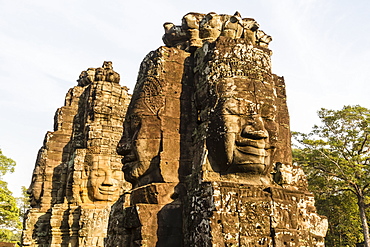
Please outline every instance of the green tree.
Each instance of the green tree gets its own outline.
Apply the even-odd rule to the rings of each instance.
[[[3,155],[0,149],[0,241],[6,241],[4,242],[14,241],[18,241],[15,239],[21,228],[19,210],[17,206],[16,199],[12,196],[12,192],[8,189],[7,184],[3,179],[3,176],[8,173],[14,172],[15,162],[11,159]]]
[[[314,168],[308,164],[300,161],[304,160],[305,153],[299,149],[293,149],[293,156],[294,162],[298,163],[300,162],[307,176],[309,183],[309,190],[315,194],[316,207],[319,214],[328,216],[329,226],[325,241],[326,246],[356,246],[357,243],[363,242],[363,237],[358,207],[355,199],[353,193],[346,191],[334,191],[332,186],[325,176],[321,175],[321,171]]]
[[[308,174],[315,191],[319,192],[318,201],[320,201],[320,197],[338,207],[342,204],[343,208],[334,210],[336,214],[347,207],[348,212],[342,211],[347,215],[355,209],[351,206],[351,200],[355,199],[357,212],[360,220],[364,242],[366,247],[370,247],[370,243],[368,221],[366,213],[366,209],[370,206],[368,198],[370,195],[370,110],[357,105],[355,106],[345,106],[340,110],[330,110],[322,108],[318,113],[320,119],[323,124],[319,126],[315,125],[310,133],[306,134],[300,133],[294,133],[295,138],[299,144],[298,149],[295,150],[294,155],[295,161],[306,167]]]
[[[27,188],[24,186],[21,187],[22,192],[22,196],[16,198],[18,207],[20,211],[20,214],[21,222],[23,222],[24,216],[30,207],[29,196],[27,192]]]

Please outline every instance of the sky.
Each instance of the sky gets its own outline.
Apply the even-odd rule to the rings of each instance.
[[[239,10],[243,18],[252,17],[260,24],[260,28],[273,37],[270,47],[273,51],[272,62],[272,72],[285,78],[292,131],[309,132],[314,124],[320,124],[316,112],[321,108],[340,109],[345,105],[359,105],[370,108],[368,97],[370,90],[370,1],[366,0],[345,1],[341,0],[188,0],[137,0],[133,1],[123,0],[100,1],[96,0],[11,0],[0,0],[0,148],[6,156],[16,161],[16,172],[5,177],[14,196],[21,196],[21,186],[29,186],[38,151],[42,146],[44,137],[47,131],[53,131],[54,112],[64,104],[64,98],[69,88],[77,85],[76,81],[81,71],[91,67],[100,67],[104,61],[112,61],[114,70],[121,74],[121,84],[133,90],[140,63],[146,54],[162,45],[163,23],[170,22],[180,25],[182,17],[188,12],[232,14]]]

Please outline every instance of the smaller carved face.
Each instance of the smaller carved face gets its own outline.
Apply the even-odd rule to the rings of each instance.
[[[90,199],[94,201],[114,201],[119,197],[123,179],[123,173],[118,169],[111,169],[108,165],[104,164],[99,164],[95,162],[89,173],[88,182],[88,190]]]

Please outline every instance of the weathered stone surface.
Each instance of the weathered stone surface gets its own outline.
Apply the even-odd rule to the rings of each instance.
[[[162,47],[148,54],[142,63],[137,81],[127,113],[125,121],[125,131],[118,148],[119,154],[124,155],[123,161],[124,165],[123,169],[126,180],[132,183],[134,189],[124,196],[113,206],[107,241],[107,246],[152,246],[156,243],[160,246],[183,246],[182,229],[182,203],[180,199],[184,197],[183,179],[190,173],[189,164],[183,156],[189,159],[188,151],[191,143],[191,136],[192,122],[190,118],[196,118],[187,109],[191,109],[191,98],[189,80],[191,73],[186,71],[189,67],[189,53],[175,48]]]
[[[313,196],[307,191],[307,182],[302,170],[292,164],[290,141],[289,116],[286,104],[284,79],[271,73],[270,49],[260,43],[251,43],[249,39],[221,35],[217,40],[205,44],[195,51],[194,75],[195,85],[195,105],[199,114],[199,121],[194,140],[196,149],[193,165],[193,172],[188,179],[187,189],[188,203],[183,206],[188,210],[186,214],[195,215],[188,220],[185,239],[190,240],[184,245],[193,246],[201,242],[203,246],[323,246],[327,227],[327,219],[317,214],[313,202]]]
[[[23,246],[103,246],[109,217],[110,207],[119,197],[122,193],[132,187],[123,178],[121,156],[116,153],[116,147],[122,135],[124,117],[130,98],[126,88],[119,85],[119,74],[112,70],[112,62],[104,62],[103,68],[91,68],[81,73],[77,86],[68,91],[65,101],[65,105],[57,110],[54,123],[54,131],[46,134],[43,146],[39,152],[30,186],[28,192],[31,198],[31,208],[26,217],[23,234]]]
[[[148,54],[142,62],[133,95],[127,109],[129,97],[126,89],[119,86],[119,75],[113,71],[111,62],[105,62],[101,68],[91,68],[81,73],[77,86],[67,94],[66,105],[58,110],[55,119],[55,131],[47,134],[37,160],[29,192],[32,197],[32,208],[27,215],[22,243],[28,246],[100,246],[115,247],[148,246],[172,247],[177,246],[267,246],[271,247],[288,246],[323,246],[327,227],[327,219],[317,214],[313,195],[307,190],[307,181],[302,169],[292,163],[289,120],[284,79],[271,72],[271,52],[267,47],[272,38],[261,30],[253,18],[242,18],[238,11],[234,15],[212,14],[189,13],[183,17],[181,26],[165,23],[164,46]]]
[[[311,246],[323,246],[327,227],[327,219],[316,213],[313,196],[307,189],[307,181],[302,169],[292,164],[290,141],[289,116],[287,109],[284,78],[271,73],[271,52],[267,47],[272,38],[260,30],[257,22],[250,18],[242,18],[238,12],[233,15],[227,15],[190,13],[184,16],[181,27],[165,22],[163,40],[166,46],[148,54],[142,63],[137,82],[125,121],[125,131],[118,148],[123,159],[125,179],[133,184],[133,189],[122,196],[112,207],[108,231],[107,246]]]
[[[148,54],[141,65],[139,75],[127,113],[125,121],[125,128],[124,134],[119,144],[118,152],[124,156],[124,170],[126,180],[130,182],[136,187],[155,182],[179,182],[180,156],[180,142],[186,141],[186,137],[192,135],[188,132],[184,132],[181,125],[181,121],[188,116],[184,114],[182,109],[190,105],[189,95],[184,93],[183,88],[187,86],[185,83],[184,65],[189,55],[187,52],[174,48],[161,47],[157,50]],[[162,169],[166,166],[171,162],[169,169]]]
[[[193,50],[198,47],[202,47],[206,42],[210,43],[215,41],[220,37],[225,37],[233,39],[243,38],[248,44],[256,45],[267,48],[272,39],[269,35],[265,34],[262,30],[259,30],[259,25],[253,18],[241,18],[240,12],[237,12],[233,15],[229,15],[223,14],[219,15],[213,12],[207,14],[203,14],[191,12],[187,14],[183,17],[181,26],[176,26],[175,24],[167,22],[164,25],[165,33],[162,38],[167,47],[175,47],[186,50]]]

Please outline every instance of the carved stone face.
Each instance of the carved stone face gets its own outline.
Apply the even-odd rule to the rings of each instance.
[[[165,101],[163,90],[163,82],[154,76],[145,76],[141,82],[137,84],[127,111],[124,126],[124,133],[118,145],[117,150],[118,154],[123,155],[122,163],[125,180],[129,182],[135,187],[155,182],[163,182],[159,167],[160,159],[159,155],[162,149],[163,134],[162,123],[162,112]],[[147,57],[142,63],[153,70],[157,70],[157,68],[152,68],[154,59]],[[140,73],[149,73],[142,71]],[[153,56],[157,53],[152,53]]]
[[[122,172],[118,169],[111,169],[108,165],[104,164],[99,164],[95,162],[89,172],[88,183],[88,190],[89,196],[92,201],[115,201],[120,196],[120,192],[122,183],[123,176]]]
[[[216,108],[210,118],[209,129],[209,136],[207,139],[207,147],[209,151],[209,158],[211,165],[215,171],[230,173],[242,173],[259,174],[263,175],[268,173],[272,167],[271,158],[273,152],[274,140],[276,140],[277,131],[275,119],[276,113],[274,105],[274,97],[272,88],[262,93],[258,88],[257,82],[253,83],[235,79],[229,79],[220,83],[218,90],[219,98]],[[270,85],[262,85],[266,89]]]
[[[161,136],[160,129],[160,121],[156,116],[152,115],[147,116],[139,114],[128,114],[129,117],[125,119],[125,130],[117,150],[119,154],[125,156],[122,160],[125,180],[132,183],[134,187],[140,186],[154,181],[158,182],[162,180],[158,171]],[[136,110],[140,110],[140,108],[145,108],[145,106],[141,105],[139,100]]]

